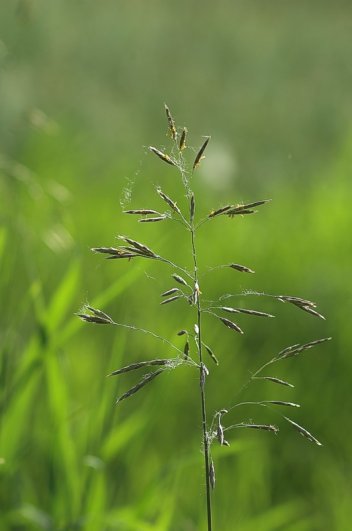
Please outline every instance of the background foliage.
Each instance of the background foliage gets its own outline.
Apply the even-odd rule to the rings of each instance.
[[[253,267],[258,274],[246,276],[226,271],[205,277],[202,292],[213,295],[251,288],[306,297],[318,301],[320,310],[329,318],[325,323],[285,305],[276,305],[265,299],[239,299],[239,303],[276,314],[276,320],[241,319],[245,334],[241,339],[209,319],[205,336],[222,362],[209,376],[209,410],[228,406],[251,370],[287,345],[332,335],[335,341],[279,367],[276,374],[295,383],[293,393],[261,385],[260,396],[295,400],[305,406],[294,416],[325,444],[319,449],[283,425],[278,438],[266,433],[234,433],[230,447],[215,452],[217,485],[214,495],[215,529],[231,530],[342,531],[351,529],[351,427],[349,411],[351,360],[350,312],[351,216],[351,27],[352,3],[345,1],[209,1],[148,2],[9,0],[0,3],[0,235],[1,351],[0,522],[1,530],[198,530],[205,521],[200,446],[200,422],[196,380],[192,371],[181,369],[159,379],[146,391],[115,408],[114,400],[134,379],[105,380],[106,373],[131,360],[167,355],[156,342],[139,335],[84,325],[72,315],[86,301],[109,312],[117,320],[150,328],[175,341],[175,331],[192,324],[194,317],[181,305],[159,307],[159,293],[170,287],[170,271],[153,264],[105,262],[89,252],[91,246],[113,244],[115,235],[127,233],[187,265],[190,259],[186,236],[174,225],[140,226],[121,215],[121,206],[161,208],[154,189],[157,183],[184,204],[176,174],[148,153],[145,146],[167,144],[163,102],[168,102],[179,125],[188,125],[191,145],[199,147],[201,135],[212,134],[206,159],[194,183],[198,212],[229,202],[271,197],[274,201],[251,219],[217,220],[198,235],[203,268],[232,260]],[[262,422],[275,422],[267,413],[253,410],[242,414]]]

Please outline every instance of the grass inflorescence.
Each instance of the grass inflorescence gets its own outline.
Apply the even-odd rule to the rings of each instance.
[[[209,306],[200,288],[199,271],[206,264],[199,264],[196,242],[197,230],[206,223],[215,223],[220,216],[232,219],[257,213],[257,208],[269,204],[270,198],[216,207],[198,219],[198,201],[192,189],[192,179],[203,160],[211,138],[207,135],[194,155],[186,158],[188,131],[185,127],[178,128],[169,108],[165,105],[168,132],[172,143],[171,152],[150,145],[149,150],[160,162],[174,167],[179,174],[188,206],[187,211],[183,211],[174,199],[157,186],[156,193],[170,210],[163,212],[147,207],[124,210],[125,215],[139,216],[138,223],[153,223],[174,219],[182,224],[189,239],[189,247],[193,265],[189,270],[160,255],[145,244],[126,236],[118,236],[119,245],[115,247],[94,247],[91,251],[105,255],[109,260],[142,258],[162,262],[173,268],[171,276],[174,285],[161,293],[161,305],[172,304],[183,299],[194,316],[193,329],[177,331],[177,336],[186,336],[183,350],[154,332],[123,323],[117,323],[107,314],[101,310],[87,306],[76,315],[88,323],[120,326],[151,335],[161,340],[167,348],[177,352],[176,357],[138,361],[112,371],[108,376],[118,376],[128,372],[147,370],[131,388],[117,398],[116,404],[138,393],[166,372],[185,365],[199,371],[199,394],[201,410],[207,526],[208,531],[212,531],[212,499],[211,494],[216,482],[215,466],[212,454],[212,444],[230,447],[229,433],[236,428],[271,432],[278,435],[279,427],[275,424],[253,421],[245,417],[241,421],[231,422],[231,412],[249,406],[268,409],[274,412],[297,432],[311,442],[321,447],[320,442],[304,427],[280,412],[280,408],[297,409],[300,405],[292,401],[275,398],[268,400],[240,401],[214,412],[209,423],[205,391],[209,369],[205,363],[203,354],[217,366],[219,361],[212,348],[202,340],[207,332],[203,324],[203,315],[207,314],[233,332],[244,335],[245,327],[237,323],[236,314],[258,317],[273,318],[272,314],[252,308],[241,308],[223,305],[223,301],[232,298],[231,294],[222,295]],[[281,387],[294,388],[293,384],[276,376],[274,372],[263,374],[265,370],[279,362],[298,355],[331,339],[328,337],[286,347],[256,370],[240,390],[239,394],[257,381],[265,382],[275,390]],[[317,318],[325,319],[318,311],[314,302],[291,295],[274,295],[249,291],[244,295],[266,296],[283,303],[287,303]],[[235,263],[229,263],[212,268],[230,268],[239,273],[254,273],[252,268]],[[191,339],[196,345],[195,354],[190,347]],[[221,316],[222,312],[232,314],[231,319]]]

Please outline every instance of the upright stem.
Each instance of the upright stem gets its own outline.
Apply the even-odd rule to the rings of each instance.
[[[200,390],[201,404],[202,424],[203,436],[204,456],[206,491],[207,515],[208,531],[212,531],[212,516],[211,501],[210,478],[209,440],[207,433],[207,422],[206,407],[204,373],[202,352],[201,327],[201,307],[199,294],[197,294],[197,323],[198,327],[197,338],[198,350],[200,366]],[[195,229],[193,221],[190,228],[192,241],[192,251],[194,266],[194,277],[195,289],[197,289],[198,283],[198,273],[197,258],[195,242]]]

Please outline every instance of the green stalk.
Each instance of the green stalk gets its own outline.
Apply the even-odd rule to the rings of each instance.
[[[207,425],[206,402],[204,384],[202,348],[201,331],[201,309],[200,298],[198,294],[197,299],[197,323],[198,327],[197,340],[200,369],[200,392],[201,404],[202,426],[204,453],[204,458],[206,491],[207,519],[208,531],[212,531],[212,518],[211,497],[210,478],[209,447],[209,442],[207,432]],[[192,220],[190,229],[191,233],[193,262],[194,264],[194,283],[196,287],[198,284],[198,273],[197,258],[195,242],[195,230],[193,220]]]

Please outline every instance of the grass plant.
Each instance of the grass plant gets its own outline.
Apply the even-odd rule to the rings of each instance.
[[[321,446],[320,441],[305,428],[281,410],[295,410],[301,406],[297,402],[277,398],[274,392],[281,388],[293,389],[292,383],[277,376],[274,370],[276,365],[290,358],[296,357],[332,338],[328,337],[291,345],[283,349],[254,371],[235,396],[229,399],[229,404],[222,405],[209,415],[206,398],[207,380],[212,366],[219,365],[216,349],[208,344],[204,316],[209,315],[219,329],[219,334],[225,333],[224,327],[234,334],[243,335],[245,327],[237,322],[239,316],[269,319],[275,317],[270,313],[250,307],[239,307],[231,302],[238,297],[258,298],[263,297],[285,304],[319,319],[324,319],[314,302],[297,296],[250,291],[220,294],[216,300],[209,300],[202,286],[203,275],[224,268],[232,270],[234,275],[254,274],[253,268],[234,262],[220,265],[209,271],[204,263],[200,263],[197,248],[197,238],[206,237],[206,225],[224,217],[234,224],[238,218],[256,214],[258,209],[268,204],[270,199],[256,199],[240,203],[230,202],[199,216],[197,206],[201,204],[200,197],[193,192],[193,182],[197,177],[197,171],[205,156],[210,137],[204,137],[199,148],[195,150],[188,148],[188,132],[186,128],[178,128],[169,108],[165,105],[168,132],[171,142],[170,149],[149,146],[149,151],[162,163],[172,167],[179,176],[186,207],[182,208],[159,185],[155,191],[163,207],[157,209],[142,205],[132,209],[124,210],[124,214],[135,217],[142,224],[168,223],[175,222],[181,224],[189,243],[189,252],[186,266],[160,254],[148,245],[128,236],[119,235],[115,246],[99,246],[92,249],[94,253],[101,254],[109,260],[125,260],[129,262],[141,259],[163,263],[171,270],[170,283],[161,294],[160,305],[178,304],[182,312],[191,311],[193,316],[193,328],[179,330],[179,323],[175,321],[175,335],[185,338],[183,348],[153,331],[130,324],[117,322],[103,310],[87,305],[76,315],[87,323],[120,327],[156,338],[162,345],[160,354],[169,356],[136,361],[112,371],[108,376],[115,377],[130,372],[144,372],[142,377],[137,378],[136,383],[117,398],[116,405],[131,397],[165,374],[182,366],[198,371],[202,448],[204,459],[204,472],[207,530],[212,531],[212,494],[216,481],[215,465],[212,455],[212,448],[215,443],[225,448],[230,446],[232,432],[239,429],[262,431],[278,434],[279,428],[276,424],[263,422],[259,410],[271,410],[298,433],[312,443]],[[242,399],[241,395],[251,386],[255,386],[259,381],[273,389],[273,398],[269,400]],[[244,414],[238,417],[237,410],[245,410],[247,405],[257,407],[259,417],[256,421]]]

